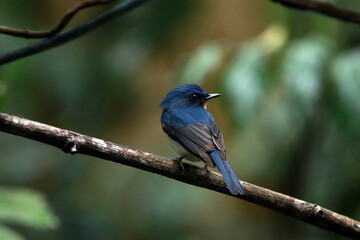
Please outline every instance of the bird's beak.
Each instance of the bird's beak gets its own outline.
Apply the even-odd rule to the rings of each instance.
[[[221,94],[216,94],[218,93],[214,94],[208,94],[206,98],[206,101],[210,99],[215,98],[221,96]]]

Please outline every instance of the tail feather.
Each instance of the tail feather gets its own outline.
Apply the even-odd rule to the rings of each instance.
[[[215,151],[210,154],[211,158],[223,176],[226,184],[230,192],[234,195],[244,195],[245,193],[238,179],[233,171],[227,161],[221,158],[219,152]]]

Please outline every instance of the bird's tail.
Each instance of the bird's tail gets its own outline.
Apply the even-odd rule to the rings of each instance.
[[[211,158],[223,176],[226,184],[228,188],[233,195],[244,195],[245,193],[238,179],[233,171],[227,161],[221,158],[219,152],[215,151],[210,154]]]

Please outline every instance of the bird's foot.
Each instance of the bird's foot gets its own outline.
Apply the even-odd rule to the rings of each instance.
[[[179,157],[175,158],[177,157],[171,158],[169,158],[175,161],[179,162],[180,168],[181,166],[182,171],[181,175],[184,175],[185,171],[185,168],[182,162],[182,159],[185,158],[181,156]]]
[[[202,168],[205,170],[205,175],[211,174],[209,173],[211,172],[210,169],[208,167],[208,165],[204,164],[206,165]]]

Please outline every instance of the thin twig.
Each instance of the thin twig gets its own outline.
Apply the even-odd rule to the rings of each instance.
[[[151,0],[128,0],[121,3],[105,13],[104,13],[97,17],[67,31],[56,35],[52,37],[41,40],[33,44],[29,45],[8,53],[0,56],[0,65],[14,61],[25,57],[31,55],[50,49],[70,41],[83,35],[89,32],[111,20],[120,15],[124,14],[145,3]]]
[[[360,222],[343,215],[334,212],[315,204],[298,199],[242,181],[245,192],[245,196],[234,196],[230,194],[221,175],[211,171],[207,171],[202,168],[189,164],[184,163],[185,173],[179,164],[171,159],[123,146],[107,141],[71,131],[58,128],[23,118],[1,113],[0,114],[0,131],[9,133],[38,141],[54,146],[63,150],[64,152],[73,154],[78,153],[92,156],[155,173],[193,185],[209,189],[235,197],[266,207],[311,224],[335,233],[354,239],[360,239]]]
[[[83,9],[94,6],[107,4],[116,0],[89,0],[87,1],[81,2],[77,4],[66,12],[66,13],[58,24],[58,25],[51,29],[43,31],[36,31],[19,29],[2,26],[0,26],[0,34],[4,34],[13,36],[17,37],[30,38],[44,38],[52,36],[62,31],[70,21],[77,13]]]
[[[349,22],[360,24],[360,13],[358,12],[345,9],[336,7],[333,5],[325,2],[321,2],[308,0],[270,0],[274,2],[278,2],[281,4],[285,6],[302,10],[307,10],[316,12],[338,19]]]

